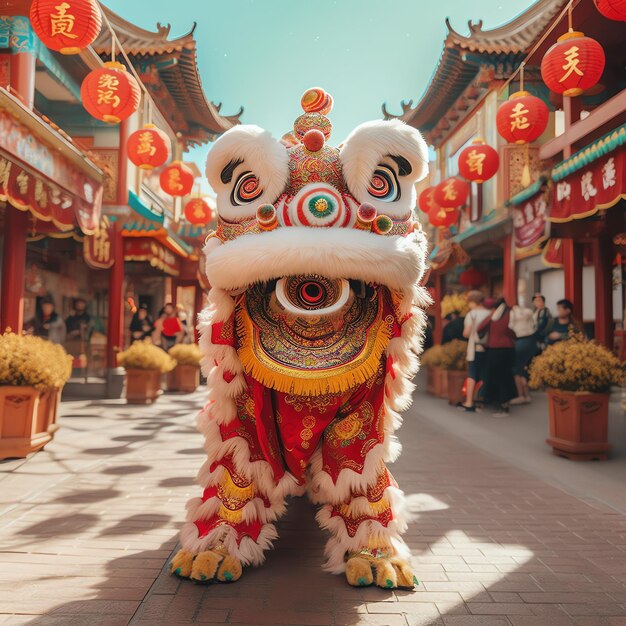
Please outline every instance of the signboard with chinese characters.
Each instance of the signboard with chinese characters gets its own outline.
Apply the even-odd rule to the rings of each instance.
[[[626,197],[626,149],[622,148],[607,155],[580,169],[559,181],[555,182],[554,189],[554,198],[548,219],[553,222],[565,222],[575,219],[579,219],[593,215],[600,209],[606,209],[614,205],[621,199]]]
[[[106,216],[102,216],[97,231],[91,236],[85,237],[83,241],[83,254],[86,264],[94,269],[109,269],[113,264],[115,260],[113,256],[112,245],[114,234],[114,225],[110,222]]]
[[[152,266],[172,276],[179,276],[180,272],[180,258],[159,242],[151,238],[145,237],[130,237],[124,239],[124,261],[132,261],[147,262]]]
[[[95,232],[99,215],[100,197],[91,197],[91,202],[74,195],[30,170],[17,164],[10,159],[0,149],[0,200],[7,201],[19,209],[31,212],[34,217],[45,222],[52,222],[60,231],[71,231],[77,224],[86,235]],[[97,193],[101,194],[101,186]]]
[[[540,190],[540,191],[513,208],[513,220],[516,254],[518,260],[538,253],[542,244],[548,237],[547,228],[548,190]]]
[[[0,109],[0,135],[2,139],[2,148],[0,152],[0,196],[18,208],[30,211],[38,219],[53,223],[61,230],[69,230],[77,224],[85,234],[91,234],[97,229],[102,199],[102,185],[88,177],[68,160],[34,136],[29,129],[6,111]]]

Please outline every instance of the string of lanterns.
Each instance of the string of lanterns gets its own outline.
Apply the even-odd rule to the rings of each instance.
[[[120,47],[126,59],[130,63],[106,16],[102,13],[98,0],[66,0],[59,4],[58,0],[33,0],[30,9],[30,22],[35,33],[48,48],[66,55],[78,54],[97,39],[104,21],[111,33],[112,40],[111,59],[101,67],[89,72],[81,84],[81,101],[87,112],[96,119],[109,124],[117,124],[129,118],[140,109],[142,89],[151,106],[152,98],[136,77],[134,68],[129,72],[124,65],[116,61],[116,42]],[[172,155],[172,141],[167,133],[149,122],[128,137],[126,149],[129,160],[140,169],[151,170],[164,166]],[[185,197],[192,192],[195,178],[192,170],[180,160],[174,160],[161,171],[159,178],[161,189],[173,197]],[[184,215],[191,224],[207,224],[212,218],[211,207],[201,198],[192,198],[185,207]]]

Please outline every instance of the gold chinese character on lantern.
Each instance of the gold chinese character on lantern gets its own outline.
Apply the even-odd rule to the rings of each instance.
[[[449,201],[453,201],[456,200],[458,194],[454,186],[454,180],[448,180],[446,184],[443,188],[444,194],[444,198]]]
[[[111,74],[104,74],[99,77],[97,91],[97,104],[110,104],[116,109],[121,103],[120,98],[116,93],[119,86],[119,79],[115,76]]]
[[[486,153],[481,153],[474,149],[473,149],[468,153],[466,162],[468,167],[471,172],[476,172],[481,176],[483,172],[483,163],[486,157]]]
[[[513,108],[510,114],[511,124],[511,132],[518,130],[522,130],[526,129],[530,126],[530,122],[526,116],[529,112],[529,110],[525,108],[523,102],[518,102]]]
[[[579,47],[574,45],[564,53],[566,63],[561,68],[566,72],[559,80],[559,82],[564,82],[573,72],[579,76],[583,76],[583,71],[578,66],[580,62],[579,55]]]
[[[170,190],[182,191],[183,187],[181,180],[181,175],[179,170],[175,168],[171,168],[168,173],[168,181]]]
[[[156,148],[154,145],[154,139],[151,132],[144,132],[139,135],[139,139],[138,143],[137,152],[139,154],[148,154],[152,157],[156,152]]]
[[[51,36],[61,35],[75,40],[78,36],[72,32],[74,27],[75,17],[73,14],[66,12],[72,7],[66,1],[54,7],[58,13],[50,14],[51,24]]]

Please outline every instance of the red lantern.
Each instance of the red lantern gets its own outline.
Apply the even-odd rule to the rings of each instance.
[[[496,174],[499,166],[499,158],[498,153],[494,148],[487,144],[481,139],[475,139],[472,144],[461,151],[458,160],[458,166],[460,175],[466,179],[478,183],[482,183],[491,178]]]
[[[197,225],[201,224],[202,225],[206,224],[212,220],[212,210],[206,201],[201,198],[193,198],[185,205],[184,212],[186,219],[192,224]]]
[[[433,195],[436,205],[445,209],[457,208],[465,204],[469,191],[469,187],[468,183],[456,177],[452,177],[444,180],[436,186]]]
[[[463,285],[468,286],[471,288],[477,288],[486,283],[487,279],[486,275],[475,268],[471,267],[462,272],[459,277],[459,282]]]
[[[97,37],[101,29],[102,17],[97,0],[33,0],[30,10],[30,21],[33,29],[46,47],[66,55],[77,54],[93,42]]]
[[[438,228],[448,228],[457,222],[459,218],[459,210],[456,208],[451,208],[435,207],[429,211],[429,220],[430,224]]]
[[[418,206],[423,212],[428,213],[432,208],[436,206],[436,203],[434,199],[435,186],[429,186],[421,192],[418,198]]]
[[[171,141],[169,136],[163,131],[159,129],[153,124],[146,124],[143,128],[132,133],[129,137],[127,143],[127,151],[129,160],[138,167],[142,169],[150,170],[164,165],[170,156],[171,148]]]
[[[619,21],[626,21],[626,0],[594,0],[596,6],[599,12],[608,19]]]
[[[524,91],[520,91],[511,95],[508,100],[499,107],[496,116],[497,132],[509,143],[523,144],[532,142],[543,134],[547,126],[549,115],[549,110],[546,104],[539,98]]]
[[[92,71],[85,77],[81,86],[81,97],[83,105],[89,114],[97,119],[110,123],[118,123],[130,117],[139,107],[141,91],[139,85],[133,76],[127,72],[122,64],[115,62],[106,62],[103,67]]]
[[[541,67],[541,73],[543,81],[552,91],[571,97],[577,96],[597,84],[601,77],[605,66],[605,55],[602,46],[594,39],[587,37],[581,32],[569,32],[558,38],[557,42],[546,53],[542,60]]]
[[[192,170],[181,161],[174,161],[163,169],[160,175],[160,184],[162,189],[170,195],[180,197],[186,196],[192,191],[194,182],[194,176]]]

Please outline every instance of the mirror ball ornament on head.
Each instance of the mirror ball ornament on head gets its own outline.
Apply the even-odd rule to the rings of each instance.
[[[225,133],[210,150],[206,175],[217,196],[217,229],[208,235],[205,250],[207,277],[212,287],[199,323],[210,400],[198,416],[198,429],[204,434],[207,458],[197,475],[202,491],[187,504],[187,521],[181,531],[182,548],[171,562],[172,574],[201,583],[236,581],[245,566],[260,565],[277,534],[275,523],[286,511],[286,496],[306,495],[318,506],[317,521],[329,534],[325,567],[330,573],[344,573],[350,585],[412,589],[416,583],[410,564],[410,551],[401,537],[407,525],[404,496],[385,464],[396,459],[401,449],[394,433],[402,421],[398,413],[410,404],[422,335],[429,296],[420,284],[425,272],[426,239],[412,212],[416,202],[415,184],[427,174],[427,147],[418,131],[397,120],[368,122],[356,128],[340,148],[330,147],[332,97],[317,87],[302,96],[303,111],[282,143],[257,126],[238,126]]]

